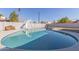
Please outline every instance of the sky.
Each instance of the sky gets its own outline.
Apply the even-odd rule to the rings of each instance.
[[[51,21],[55,20],[59,20],[60,18],[65,17],[65,16],[70,18],[72,20],[79,20],[79,8],[20,8],[20,12],[18,14],[18,8],[0,8],[0,14],[2,14],[6,17],[8,18],[9,16],[12,11],[16,11],[17,13],[17,14],[21,15],[19,16],[21,21],[25,21],[30,19],[31,20],[37,21],[38,19],[38,15],[40,11],[40,20]]]

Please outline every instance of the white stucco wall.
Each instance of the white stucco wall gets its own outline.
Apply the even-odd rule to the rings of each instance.
[[[19,29],[20,27],[23,23],[24,22],[0,22],[0,30],[4,30],[6,28],[4,27],[10,25],[15,26],[16,29]]]
[[[5,29],[5,25],[6,26],[10,25],[15,26],[16,29],[21,29],[21,26],[25,23],[23,22],[0,22],[0,31]],[[27,24],[30,26],[28,27],[35,28],[40,28],[45,27],[45,24],[42,24],[38,23],[40,24],[36,23]]]

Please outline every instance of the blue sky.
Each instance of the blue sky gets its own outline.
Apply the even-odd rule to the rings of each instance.
[[[20,17],[22,21],[23,21],[27,19],[36,20],[38,19],[38,14],[40,11],[40,19],[43,20],[48,20],[46,21],[50,20],[49,21],[57,20],[61,18],[66,16],[73,20],[78,20],[79,18],[79,8],[21,8],[20,11]],[[0,13],[4,15],[5,17],[9,17],[9,16],[12,11],[16,11],[19,9],[13,8],[0,8]]]

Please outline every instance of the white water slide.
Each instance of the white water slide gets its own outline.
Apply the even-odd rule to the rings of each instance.
[[[45,24],[35,23],[34,23],[30,20],[29,19],[26,23],[21,26],[21,28],[24,28],[25,26],[25,30],[22,32],[26,33],[27,36],[30,36],[30,33],[34,32],[41,31],[45,30]]]

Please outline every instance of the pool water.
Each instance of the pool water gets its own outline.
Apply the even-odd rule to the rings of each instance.
[[[20,31],[22,32],[17,32],[11,35],[9,35],[2,40],[2,44],[6,46],[6,47],[13,48],[23,45],[37,39],[40,37],[46,35],[44,34],[48,34],[44,31],[35,32],[27,34],[25,33],[27,32]]]
[[[52,31],[47,31],[49,30],[45,31],[42,31],[30,33],[30,37],[29,37],[23,32],[22,31],[14,33],[3,38],[1,42],[3,45],[9,48],[21,49],[28,50],[53,50],[57,49],[66,48],[72,46],[77,43],[76,39],[72,37],[71,36],[56,32]]]

